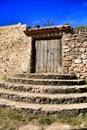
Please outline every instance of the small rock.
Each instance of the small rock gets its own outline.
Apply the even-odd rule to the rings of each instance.
[[[81,59],[76,59],[75,58],[74,63],[79,64],[82,62]]]

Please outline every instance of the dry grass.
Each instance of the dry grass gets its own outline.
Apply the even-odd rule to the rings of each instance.
[[[15,111],[8,108],[0,108],[0,130],[60,130],[57,128],[61,128],[65,129],[67,127],[67,130],[69,126],[67,126],[68,125],[75,126],[80,128],[81,127],[86,127],[87,129],[87,113],[83,115],[80,114],[80,115],[75,116],[63,114],[50,115],[46,115],[38,114],[40,115],[28,114],[22,113],[19,111],[15,110]],[[64,124],[68,124],[66,125],[62,125]]]

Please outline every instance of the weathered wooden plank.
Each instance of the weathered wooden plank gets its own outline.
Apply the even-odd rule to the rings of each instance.
[[[36,55],[36,73],[38,70],[38,41],[35,42]]]
[[[48,69],[48,41],[46,39],[46,72],[49,72],[47,71]]]
[[[55,40],[51,40],[53,41],[53,72],[55,72]]]
[[[50,54],[50,47],[49,40],[47,40],[47,72],[49,72],[49,67],[51,66],[49,66]]]
[[[42,73],[42,72],[46,73],[47,72],[52,73],[56,73],[60,72],[61,64],[61,44],[60,39],[54,39],[52,40],[37,40],[35,44],[37,45],[35,45],[36,49],[36,72]]]
[[[36,56],[36,72],[38,72],[39,74],[40,70],[40,41],[38,39],[36,42],[36,49],[37,47],[36,51],[37,49]]]
[[[40,41],[38,39],[38,71],[36,72],[40,73]]]
[[[51,66],[51,46],[50,41],[52,40],[49,40],[48,48],[49,50],[49,56],[48,60],[49,64],[49,72],[50,74]]]
[[[42,65],[42,57],[41,53],[42,55],[41,48],[41,40],[39,40],[39,70],[38,70],[40,74],[41,72],[41,67],[42,69],[41,63]]]
[[[43,73],[45,70],[45,40],[43,43]]]
[[[59,72],[60,68],[60,54],[61,56],[60,51],[60,40],[58,40],[57,49],[57,72]]]
[[[47,52],[46,54],[47,50],[47,41],[45,39],[43,42],[43,72],[46,73],[47,71]]]
[[[56,74],[57,70],[57,44],[58,40],[54,40],[54,71]]]
[[[53,49],[54,44],[53,46],[53,40],[50,40],[51,52],[51,71],[53,74],[54,67],[53,69],[54,59],[53,52],[54,54]]]
[[[40,50],[41,48],[40,53],[40,63],[41,61],[40,65],[41,63],[41,67],[40,71],[43,72],[43,59],[44,61],[43,56],[43,47],[44,41],[42,40],[40,40]]]
[[[61,72],[61,71],[62,63],[61,65],[62,58],[61,45],[61,40],[59,40],[59,72]]]

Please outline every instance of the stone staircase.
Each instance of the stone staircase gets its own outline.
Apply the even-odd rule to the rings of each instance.
[[[6,81],[0,81],[0,106],[9,107],[13,109],[17,109],[24,112],[37,114],[41,113],[48,114],[63,113],[76,114],[83,113],[87,112],[87,86],[85,82],[85,80],[78,80],[75,76],[63,74],[59,75],[55,74],[56,75],[44,74],[29,74],[23,75],[25,74],[21,74],[13,77],[8,77]]]

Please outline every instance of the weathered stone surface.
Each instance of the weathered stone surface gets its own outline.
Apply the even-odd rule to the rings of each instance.
[[[9,75],[18,74],[24,72],[28,70],[28,72],[30,68],[31,50],[31,42],[32,38],[29,38],[31,37],[25,35],[24,31],[28,29],[27,25],[23,25],[19,24],[18,25],[14,25],[10,26],[0,27],[0,75]],[[87,68],[87,34],[86,30],[85,32],[81,31],[77,31],[76,34],[67,33],[63,33],[61,40],[62,50],[62,72],[65,73],[71,73],[75,72],[78,76],[79,74],[79,78],[83,78],[87,79],[87,71],[86,72]],[[69,64],[67,61],[68,58]],[[79,67],[79,72],[78,70]],[[84,70],[81,69],[83,68]]]
[[[71,75],[69,81],[69,75],[63,74],[65,75],[60,74],[62,75],[54,75],[47,74],[47,75],[39,74],[29,74],[25,76],[21,75],[20,75],[17,77],[9,78],[8,79],[9,82],[4,81],[0,81],[0,107],[4,106],[5,107],[9,107],[12,109],[17,109],[22,112],[37,114],[41,113],[46,114],[50,114],[61,113],[76,114],[83,113],[87,112],[87,86],[85,82],[85,80],[77,80],[76,77]],[[40,75],[41,75],[40,80],[39,77]],[[42,80],[41,78],[45,77]],[[34,79],[32,79],[33,77],[34,75]],[[22,77],[18,77],[20,76],[22,76]],[[47,76],[48,78],[48,79],[46,78]],[[63,80],[60,79],[63,78]],[[55,79],[56,78],[58,79]],[[58,83],[59,82],[61,83]],[[22,83],[24,84],[21,84]],[[61,84],[62,83],[64,84]],[[54,85],[51,85],[52,84]],[[76,84],[78,85],[75,85]]]
[[[79,78],[83,78],[87,79],[87,32],[82,33],[84,32],[78,33],[77,31],[77,34],[71,34],[71,37],[68,36],[70,35],[66,34],[65,34],[66,36],[63,36],[62,39],[62,44],[64,47],[65,50],[66,45],[69,50],[70,48],[70,51],[63,51],[63,56],[62,54],[63,58],[63,65],[64,69],[63,67],[63,72],[68,73],[72,73],[74,72]],[[68,61],[66,60],[67,58],[71,60],[69,64],[71,65],[69,66],[68,64],[64,64]],[[69,39],[69,37],[70,38],[70,42]],[[66,40],[68,39],[68,41]],[[67,36],[67,39],[66,38]]]
[[[69,61],[65,61],[63,64],[64,67],[67,67],[65,66],[70,67],[71,66],[71,62]]]
[[[66,80],[62,79],[64,80],[56,79],[39,79],[27,78],[13,77],[8,77],[7,81],[13,83],[19,83],[24,84],[37,85],[48,85],[46,86],[53,85],[57,86],[60,85],[62,86],[67,85],[69,86],[74,85],[81,85],[85,84],[85,80],[81,80],[75,79],[70,80],[64,79]]]
[[[64,87],[60,86],[52,86],[38,85],[31,85],[27,84],[29,85],[23,84],[17,84],[5,82],[0,82],[0,88],[4,88],[10,90],[12,90],[22,92],[38,93],[51,94],[64,93],[62,94],[66,93],[64,94],[69,93],[76,93],[77,92],[78,93],[87,92],[87,85],[84,85],[80,86],[82,85],[77,86],[79,85],[75,86],[62,86]]]
[[[74,62],[75,63],[77,64],[81,63],[81,59],[75,59]]]
[[[83,63],[86,64],[87,64],[87,59],[83,60]]]
[[[66,104],[81,103],[86,103],[87,101],[87,93],[83,93],[71,94],[54,94],[56,95],[50,94],[42,94],[36,93],[38,94],[26,92],[21,92],[17,93],[17,91],[11,91],[3,89],[0,89],[0,98],[2,98],[15,101],[30,103],[41,104]]]
[[[81,56],[81,57],[83,60],[87,58],[87,55],[83,53]]]
[[[75,115],[82,113],[86,113],[87,111],[87,103],[73,104],[62,104],[58,105],[54,104],[51,105],[47,104],[34,104],[24,103],[16,101],[12,101],[4,99],[0,99],[0,107],[6,107],[10,108],[14,110],[19,110],[20,112],[24,112],[25,114],[25,112],[29,114],[30,113],[37,114],[41,113],[47,115],[52,114],[50,115],[60,113],[64,114]]]
[[[19,25],[14,25],[10,26],[0,27],[0,76],[3,75],[8,75],[6,74],[12,75],[16,73],[19,73],[27,71],[28,65],[29,65],[30,49],[30,45],[31,45],[30,43],[31,39],[25,35],[23,31],[26,30],[27,26],[26,25],[22,25],[18,24]]]

